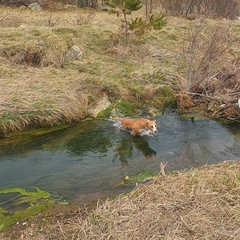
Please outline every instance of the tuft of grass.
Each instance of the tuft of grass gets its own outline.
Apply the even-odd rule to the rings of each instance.
[[[84,64],[83,64],[79,66],[78,71],[81,73],[87,73],[91,75],[95,75],[99,76],[100,72],[99,66],[100,68],[101,64],[96,62],[94,63],[89,62]]]
[[[41,34],[42,34],[40,30],[36,29],[33,29],[32,31],[32,35],[35,36],[41,36]]]
[[[106,109],[101,111],[97,116],[97,118],[101,118],[106,119],[110,117],[112,112],[112,108],[110,107],[106,108]]]
[[[52,32],[58,35],[61,35],[66,36],[70,34],[77,34],[77,30],[72,28],[56,28],[52,30]]]
[[[133,110],[134,110],[133,106],[129,103],[127,103],[123,102],[119,104],[119,109],[121,113],[125,116],[132,116]]]
[[[176,98],[174,93],[171,88],[164,86],[166,87],[159,88],[159,89],[153,98],[152,103],[153,101],[153,106],[162,106],[159,108],[163,109],[167,107],[168,106],[172,106],[176,104]]]

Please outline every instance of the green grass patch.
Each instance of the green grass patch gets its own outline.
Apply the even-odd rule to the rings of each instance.
[[[32,35],[35,36],[40,36],[41,34],[40,30],[36,29],[33,29],[32,31]]]
[[[58,29],[53,29],[52,32],[59,35],[62,35],[75,34],[77,33],[77,30],[72,28],[56,28]]]
[[[168,37],[168,39],[176,41],[178,40],[178,37],[174,34],[169,34]]]
[[[137,183],[142,182],[147,179],[150,178],[156,177],[156,174],[154,173],[150,173],[144,170],[145,171],[143,171],[132,177],[130,179],[129,183]]]
[[[11,113],[7,113],[1,116],[0,123],[0,125],[4,126],[5,125],[10,121],[15,121],[18,117],[17,113],[13,113],[9,112]]]
[[[143,75],[143,79],[144,77],[145,81],[157,84],[160,84],[167,81],[167,77],[165,72],[160,69],[158,69],[158,70],[152,73],[144,73]]]
[[[101,118],[105,119],[110,117],[111,116],[112,108],[109,107],[105,109],[100,112],[97,116],[97,118]]]
[[[170,88],[166,87],[161,87],[163,88],[160,88],[153,98],[152,102],[154,106],[159,108],[163,109],[169,106],[172,106],[176,104],[176,99],[174,93]]]
[[[14,40],[19,37],[22,37],[24,35],[20,32],[16,31],[17,32],[13,31],[15,32],[12,31],[7,33],[4,35],[4,33],[2,37],[5,38],[6,38],[10,40],[10,39]]]
[[[136,107],[136,106],[130,103],[126,102],[123,102],[119,104],[118,109],[118,113],[119,111],[122,115],[127,116],[133,116],[141,113],[141,109]]]
[[[14,76],[15,72],[14,70],[10,69],[6,69],[0,68],[0,77],[2,77],[9,76],[7,77],[11,76]]]
[[[89,62],[85,64],[79,66],[78,71],[81,73],[87,73],[91,75],[98,75],[99,77],[100,73],[100,63],[95,63],[97,62],[93,63]]]

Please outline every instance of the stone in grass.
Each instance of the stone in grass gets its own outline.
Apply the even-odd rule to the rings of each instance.
[[[66,58],[67,60],[71,60],[82,59],[83,55],[82,51],[81,50],[78,46],[75,45],[73,46],[68,50],[66,54]]]

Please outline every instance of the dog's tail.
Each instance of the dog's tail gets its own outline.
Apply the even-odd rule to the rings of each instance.
[[[117,118],[110,117],[110,120],[117,121],[121,121],[125,118],[121,118],[115,117]]]
[[[123,119],[124,118],[113,117],[109,117],[109,119],[107,120],[112,121],[122,121]]]

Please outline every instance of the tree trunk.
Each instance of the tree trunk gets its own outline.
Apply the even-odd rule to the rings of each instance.
[[[190,0],[189,6],[188,7],[186,11],[186,19],[188,17],[188,13],[193,13],[194,9],[194,0]]]
[[[95,0],[90,1],[92,2],[92,6],[93,8],[97,8],[98,4],[98,2],[99,1]]]
[[[125,24],[125,30],[124,28],[126,42],[126,46],[128,46],[128,32],[129,34],[128,30],[128,26],[129,28],[127,18],[126,9],[124,9],[123,12]]]
[[[146,4],[145,2],[146,6],[146,22],[148,18],[148,0],[146,0]]]
[[[150,3],[149,6],[150,4],[149,9],[149,13],[152,14],[153,6],[153,0],[150,0]]]
[[[79,8],[83,8],[88,7],[88,0],[78,0],[77,5]]]

